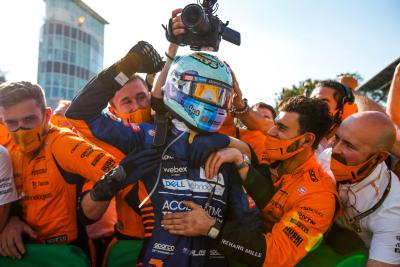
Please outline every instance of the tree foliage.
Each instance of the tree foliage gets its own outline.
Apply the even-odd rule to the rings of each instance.
[[[310,78],[299,82],[298,85],[292,85],[292,87],[288,88],[283,88],[282,91],[278,94],[277,92],[277,98],[278,102],[279,102],[287,98],[299,95],[304,95],[309,96],[315,87],[318,82],[318,80],[314,80]]]
[[[351,76],[357,80],[359,84],[364,80],[362,76],[357,72],[351,72],[353,73],[347,72],[343,72],[345,73],[341,73],[336,76],[336,78],[338,78],[342,76]]]
[[[281,92],[280,93],[276,93],[277,97],[277,104],[283,100],[287,98],[295,96],[300,95],[310,96],[311,93],[314,89],[319,81],[319,80],[308,78],[307,80],[301,81],[296,85],[292,85],[292,87],[283,88]],[[363,80],[362,76],[357,72],[352,72],[354,73],[345,72],[347,73],[341,73],[336,76],[336,77],[345,76],[353,76],[360,84]]]

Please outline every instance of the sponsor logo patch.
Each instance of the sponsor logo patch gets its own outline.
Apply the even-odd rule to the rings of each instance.
[[[306,188],[305,187],[301,187],[297,189],[297,190],[300,195],[304,195],[306,192]]]
[[[300,212],[298,212],[299,218],[301,220],[311,224],[314,225],[316,224],[315,221],[314,221],[309,217]]]
[[[175,250],[175,247],[172,245],[165,244],[161,243],[155,243],[153,246],[153,251],[156,251],[165,254],[173,254]]]
[[[187,166],[182,166],[180,167],[174,166],[170,167],[163,167],[163,172],[172,176],[182,176],[187,174]]]
[[[211,191],[214,186],[214,185],[211,184],[206,182],[189,180],[187,179],[178,180],[168,179],[163,179],[163,184],[166,189],[175,190],[186,190],[194,192],[205,193],[207,193]],[[222,196],[224,192],[224,187],[220,185],[215,185],[215,190],[214,195],[218,196]]]
[[[301,222],[294,218],[290,218],[290,222],[295,225],[303,231],[304,233],[308,233],[309,231],[309,229]]]
[[[55,237],[45,240],[47,241],[44,241],[48,244],[54,244],[61,243],[65,243],[68,239],[67,235],[63,235]]]
[[[201,256],[205,256],[206,254],[206,250],[191,250],[187,248],[183,248],[182,250],[183,254],[189,255],[195,257]]]
[[[288,238],[293,242],[296,247],[297,247],[303,242],[303,238],[292,228],[287,226],[283,229],[283,231]]]
[[[318,182],[319,180],[316,176],[314,170],[310,170],[309,173],[310,177],[312,182]]]

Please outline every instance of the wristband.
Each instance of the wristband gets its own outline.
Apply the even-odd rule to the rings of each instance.
[[[240,115],[244,114],[248,112],[250,108],[248,104],[248,100],[245,98],[243,99],[244,103],[244,107],[242,109],[238,109],[235,107],[232,108],[231,111],[234,115]]]
[[[174,61],[174,57],[170,56],[167,52],[165,52],[165,56],[172,61]]]

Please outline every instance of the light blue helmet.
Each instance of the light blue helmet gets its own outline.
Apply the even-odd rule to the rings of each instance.
[[[233,81],[231,72],[227,65],[216,57],[207,53],[197,52],[192,54],[176,58],[173,63],[168,74],[167,80],[163,88],[164,92],[164,103],[169,110],[177,117],[182,120],[190,127],[200,131],[211,132],[215,132],[219,130],[226,116],[233,97]]]

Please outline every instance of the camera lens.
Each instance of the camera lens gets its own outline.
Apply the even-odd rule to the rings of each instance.
[[[209,30],[209,23],[208,18],[202,7],[196,4],[188,4],[183,10],[181,15],[183,24],[191,31],[194,33],[207,33]]]

